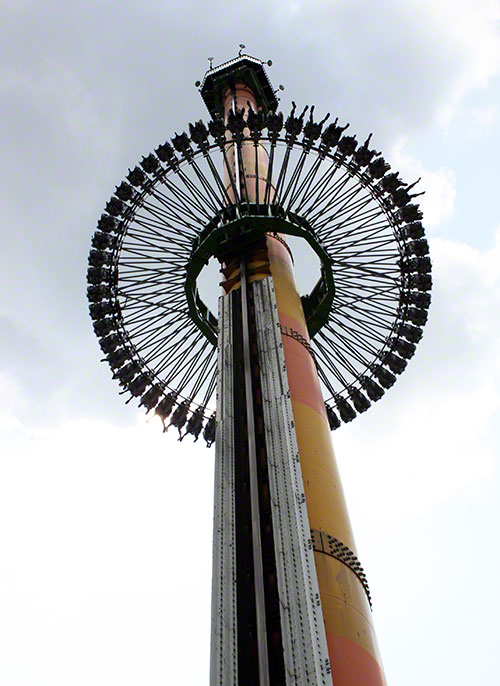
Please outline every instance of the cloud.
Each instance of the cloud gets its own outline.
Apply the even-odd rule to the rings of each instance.
[[[466,244],[439,238],[431,241],[435,285],[427,330],[414,358],[394,388],[365,415],[334,435],[348,490],[360,517],[365,517],[368,510],[377,521],[389,522],[397,510],[399,518],[412,518],[427,512],[439,503],[449,501],[459,493],[485,485],[492,474],[497,447],[493,437],[500,410],[500,324],[497,314],[500,309],[500,229],[490,250],[481,252]],[[378,492],[391,493],[380,500]]]
[[[454,75],[448,101],[441,104],[439,115],[442,124],[447,127],[456,112],[458,103],[472,90],[486,87],[490,80],[500,72],[500,34],[498,24],[500,17],[500,5],[497,0],[482,0],[478,3],[471,0],[447,0],[438,3],[428,0],[424,3],[443,27],[447,43],[453,47],[459,67]]]
[[[8,400],[0,410],[0,435],[8,435],[14,432],[24,432],[24,426],[15,412],[26,405],[26,401],[22,393],[20,386],[13,375],[5,371],[0,371],[0,396]]]
[[[496,106],[490,106],[492,107],[473,108],[470,113],[469,122],[467,129],[467,133],[470,139],[475,141],[483,138],[488,129],[491,129],[497,118],[498,111]]]
[[[384,146],[403,133],[424,129],[435,122],[448,127],[459,102],[472,90],[485,87],[500,70],[500,45],[497,20],[499,15],[499,2],[480,2],[444,0],[440,2],[410,0],[402,3],[391,0],[375,3],[342,1],[333,3],[320,0],[306,3],[301,3],[298,11],[280,13],[285,29],[285,35],[295,35],[295,48],[289,59],[293,66],[294,80],[300,91],[312,92],[321,110],[332,108],[332,95],[336,106],[335,111],[350,120],[361,134],[368,130],[375,130],[375,142]]]
[[[35,428],[19,420],[14,410],[24,402],[13,378],[0,377],[0,409],[1,452],[0,465],[0,544],[3,562],[0,571],[0,637],[1,651],[0,679],[1,683],[79,684],[139,683],[141,674],[147,674],[149,684],[164,680],[195,685],[208,670],[213,474],[213,451],[187,440],[180,444],[173,433],[163,434],[158,426],[144,422],[143,415],[129,410],[130,426],[125,430],[108,422],[85,419],[65,421],[54,427]],[[193,644],[197,646],[196,669],[187,677],[184,668],[192,657]],[[22,659],[28,645],[30,658]],[[17,404],[11,408],[13,393]]]
[[[426,169],[421,161],[416,159],[404,151],[404,145],[405,139],[401,138],[393,148],[388,158],[393,166],[400,172],[402,178],[408,183],[412,183],[421,177],[421,182],[411,191],[415,193],[425,191],[424,195],[419,197],[415,202],[419,203],[424,214],[425,226],[435,227],[451,217],[453,213],[456,194],[456,177],[454,171],[443,167],[433,170]]]

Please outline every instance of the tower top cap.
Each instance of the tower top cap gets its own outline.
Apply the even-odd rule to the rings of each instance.
[[[264,67],[265,62],[257,58],[252,57],[246,54],[241,54],[235,58],[208,70],[205,74],[200,87],[200,93],[212,118],[223,115],[223,92],[237,83],[243,83],[249,87],[255,95],[258,107],[262,107],[265,111],[277,109],[278,101],[273,88]]]

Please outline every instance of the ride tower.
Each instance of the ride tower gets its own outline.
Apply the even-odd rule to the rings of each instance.
[[[283,117],[262,61],[242,53],[232,60],[209,70],[198,87],[212,119],[206,125],[199,120],[143,158],[116,189],[94,235],[88,270],[90,311],[103,352],[123,390],[180,432],[178,437],[203,434],[209,445],[215,440],[215,493],[210,684],[214,686],[267,686],[288,685],[381,686],[385,682],[372,622],[370,590],[357,553],[329,432],[366,410],[391,387],[415,351],[430,304],[430,259],[415,195],[374,149],[343,133],[347,127],[314,118],[314,107]],[[318,281],[309,294],[299,295],[294,274],[294,258],[286,237],[299,236],[318,257]],[[211,260],[219,261],[222,277],[217,317],[203,302],[197,284],[200,273]]]

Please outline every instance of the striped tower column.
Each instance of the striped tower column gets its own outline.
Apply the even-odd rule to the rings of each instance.
[[[373,626],[367,585],[358,566],[355,543],[333,449],[327,417],[313,357],[304,343],[310,340],[295,280],[291,254],[282,241],[269,236],[267,241],[280,323],[282,327],[284,351],[306,498],[307,510],[312,534],[316,567],[334,686],[384,686],[385,681]]]
[[[313,550],[315,567],[333,681],[333,686],[384,686],[385,681],[371,617],[370,599],[367,581],[358,559],[346,504],[331,441],[331,436],[314,360],[309,344],[309,336],[300,298],[296,285],[291,254],[283,237],[268,235],[266,240],[267,254],[264,261],[269,264],[281,331],[287,381],[290,395],[296,443],[298,450]],[[232,180],[226,175],[227,192],[231,198],[234,187],[251,202],[255,201],[256,184],[265,186],[267,151],[259,145],[259,180],[255,174],[253,143],[243,143],[240,164],[235,166],[235,148],[229,143],[227,152],[232,168]],[[224,107],[226,117],[230,107],[247,108],[249,103],[256,109],[255,98],[247,85],[237,84],[225,92]],[[265,279],[266,269],[260,274],[256,274],[251,280]],[[247,182],[244,190],[241,177],[242,171]]]

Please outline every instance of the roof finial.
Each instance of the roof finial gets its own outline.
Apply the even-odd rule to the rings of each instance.
[[[209,66],[210,71],[213,67],[213,63],[214,57],[208,57],[209,65]]]
[[[240,43],[239,46],[240,50],[239,51],[238,56],[241,56],[242,52],[242,50],[246,48],[246,46],[244,44]]]

